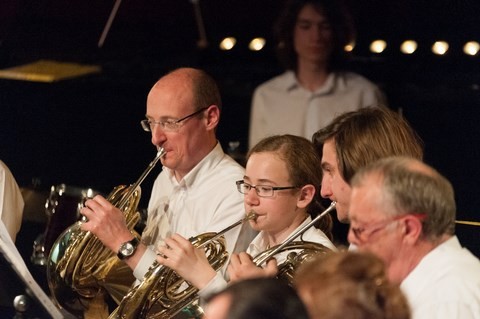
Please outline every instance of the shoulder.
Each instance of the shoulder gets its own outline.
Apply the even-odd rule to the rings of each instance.
[[[218,185],[225,185],[225,183],[229,184],[236,189],[235,181],[243,178],[245,170],[242,166],[231,157],[223,151],[222,147],[219,142],[214,150],[208,155],[208,158],[203,160],[198,170],[197,181],[205,183],[210,183]]]
[[[258,94],[264,92],[281,90],[285,90],[295,82],[295,76],[293,72],[291,71],[285,71],[285,72],[270,79],[266,81],[261,84],[255,89],[255,93]]]
[[[423,257],[421,261],[402,283],[402,286],[406,285],[410,289],[414,290],[418,288],[418,284],[423,282],[425,287],[429,287],[436,291],[443,291],[442,298],[449,299],[454,299],[458,298],[459,294],[474,295],[480,299],[480,290],[477,289],[480,287],[480,263],[479,259],[466,249],[461,247],[456,237],[440,245]]]
[[[304,234],[303,239],[312,242],[318,243],[332,250],[336,251],[337,249],[335,246],[325,234],[319,229],[313,226],[307,230]]]
[[[374,90],[378,90],[378,86],[364,76],[357,73],[351,72],[339,72],[338,74],[337,72],[337,77],[345,82],[346,87],[354,87],[367,89]]]

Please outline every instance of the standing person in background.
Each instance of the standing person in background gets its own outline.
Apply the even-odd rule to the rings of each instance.
[[[8,231],[13,242],[15,242],[17,234],[21,227],[23,215],[24,201],[18,185],[12,173],[4,162],[0,161],[0,216],[3,223]]]
[[[279,59],[286,71],[282,74],[260,85],[254,92],[251,109],[249,133],[249,149],[264,137],[277,134],[291,134],[310,138],[314,132],[326,126],[336,115],[368,106],[386,105],[385,98],[377,86],[362,76],[345,70],[346,54],[344,47],[355,39],[352,22],[344,7],[338,0],[288,0],[274,28]]]
[[[437,319],[480,319],[480,261],[467,249],[462,247],[455,233],[456,207],[454,191],[450,182],[433,168],[415,159],[404,157],[391,157],[373,163],[356,173],[351,181],[350,226],[348,240],[360,250],[375,254],[385,263],[389,280],[400,285],[410,304],[414,319],[432,318]]]

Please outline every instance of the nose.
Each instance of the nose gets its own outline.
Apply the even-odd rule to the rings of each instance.
[[[317,41],[322,38],[322,30],[318,27],[312,27],[310,33],[310,37],[311,35],[312,40]]]
[[[329,198],[333,195],[331,185],[331,179],[324,175],[322,179],[322,181],[320,193],[323,198]]]
[[[167,139],[165,133],[161,128],[160,125],[153,125],[151,130],[152,138],[151,140],[153,145],[158,146],[162,146],[163,144],[166,140]]]
[[[244,201],[247,205],[252,206],[257,206],[259,203],[259,197],[257,193],[255,188],[252,187],[245,195],[244,193]]]

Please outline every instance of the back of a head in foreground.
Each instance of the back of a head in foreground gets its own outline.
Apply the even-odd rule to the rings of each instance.
[[[410,319],[410,309],[406,299],[398,286],[389,282],[386,276],[384,265],[380,259],[370,254],[354,252],[338,252],[316,258],[302,266],[298,271],[295,278],[295,287],[309,310],[311,319],[342,319],[346,318],[365,319]]]
[[[223,290],[209,298],[205,313],[204,319],[242,319],[246,318],[251,319],[308,319],[308,314],[304,305],[294,289],[281,279],[269,278],[256,278],[252,279],[248,279],[233,283]]]

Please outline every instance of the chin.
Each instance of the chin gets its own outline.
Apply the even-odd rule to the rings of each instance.
[[[339,212],[337,209],[337,218],[339,221],[340,222],[345,224],[349,224],[349,220],[348,215],[346,212]]]
[[[255,221],[250,221],[250,227],[254,230],[258,232],[263,230],[262,224],[260,224]]]

